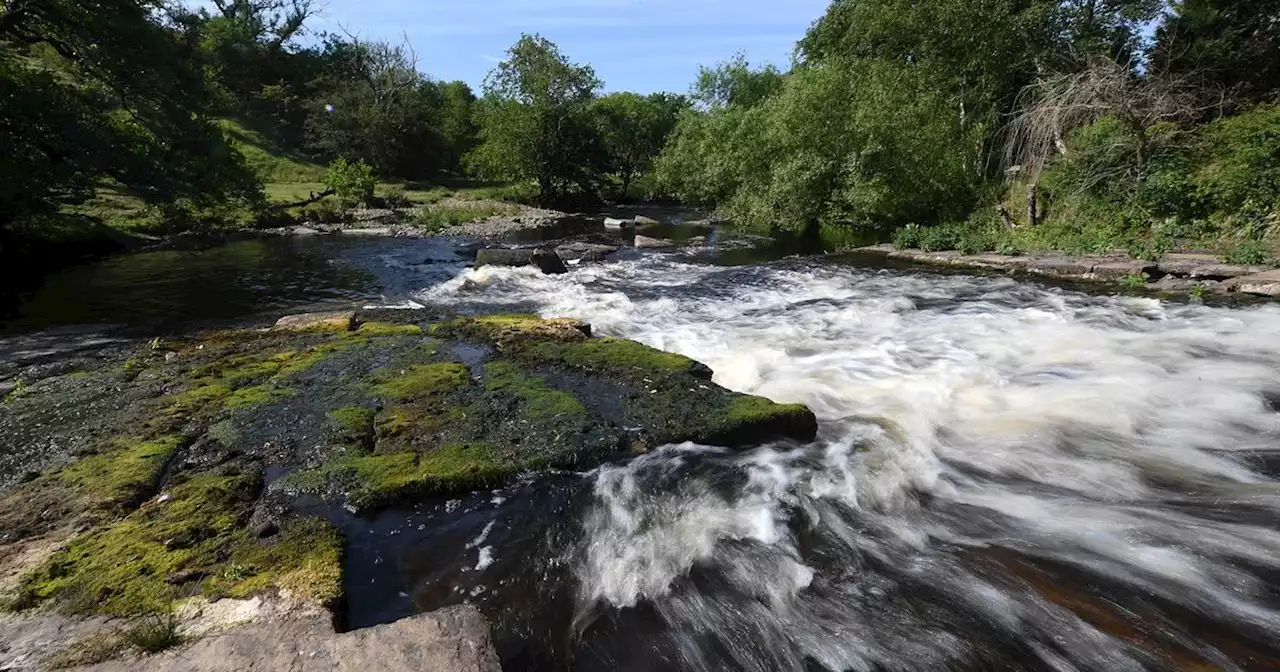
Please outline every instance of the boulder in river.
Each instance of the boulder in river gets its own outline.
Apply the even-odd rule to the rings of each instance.
[[[306,329],[216,331],[169,340],[105,346],[99,356],[28,383],[22,395],[10,395],[0,422],[0,445],[22,445],[40,472],[31,479],[0,473],[0,596],[9,610],[27,614],[46,606],[74,617],[124,617],[170,611],[188,598],[268,599],[275,595],[338,611],[344,602],[344,531],[360,525],[364,514],[505,486],[526,473],[550,469],[585,470],[673,443],[688,441],[742,449],[776,438],[811,441],[818,426],[810,409],[732,392],[712,383],[710,369],[691,359],[623,339],[593,337],[586,323],[518,315],[455,317],[428,311],[389,310],[358,314],[354,330],[346,320],[292,319]]]
[[[613,230],[620,230],[633,228],[637,225],[634,219],[623,219],[608,217],[604,218],[604,225],[606,229]]]
[[[562,260],[567,261],[579,260],[584,261],[600,261],[619,250],[618,246],[597,244],[582,242],[575,242],[561,245],[556,248],[556,252]]]
[[[640,235],[636,235],[633,244],[635,248],[642,249],[652,249],[673,247],[676,243],[672,239],[656,238]]]
[[[546,274],[559,274],[564,273],[568,270],[556,252],[548,248],[488,248],[477,251],[473,268],[480,268],[487,265],[506,266],[536,266]]]
[[[638,225],[658,225],[662,223],[656,219],[642,215],[638,215],[633,218],[633,221]]]

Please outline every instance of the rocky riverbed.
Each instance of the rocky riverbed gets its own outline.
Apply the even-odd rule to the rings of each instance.
[[[807,408],[728,391],[711,382],[711,370],[691,359],[622,339],[593,337],[587,323],[513,315],[459,316],[432,311],[386,310],[315,314],[283,318],[272,328],[217,331],[147,342],[108,340],[53,362],[32,361],[0,405],[0,584],[5,611],[0,670],[37,669],[57,662],[110,664],[101,669],[130,669],[140,652],[130,635],[158,614],[172,614],[175,634],[208,638],[224,624],[248,639],[209,639],[186,669],[235,669],[229,641],[256,641],[285,657],[291,654],[251,625],[272,618],[288,623],[302,650],[335,652],[357,640],[314,626],[318,614],[343,630],[346,601],[344,529],[379,511],[501,486],[531,472],[582,470],[683,440],[740,449],[775,438],[814,439],[817,419]],[[447,669],[492,669],[489,644],[480,642],[451,659],[467,662]],[[406,625],[367,637],[394,645],[421,628]],[[450,628],[436,627],[436,645],[447,645]],[[300,669],[354,669],[342,666],[303,665]],[[207,618],[220,608],[237,617]]]

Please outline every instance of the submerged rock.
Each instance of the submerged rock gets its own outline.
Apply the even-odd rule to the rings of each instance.
[[[586,323],[518,315],[442,318],[427,311],[382,311],[364,314],[332,313],[283,318],[276,329],[222,331],[104,351],[78,369],[40,379],[6,401],[0,443],[23,446],[42,466],[39,474],[0,490],[0,566],[2,605],[20,611],[47,605],[67,614],[125,617],[168,610],[184,598],[245,598],[278,594],[340,611],[344,598],[342,533],[321,514],[337,504],[357,513],[502,486],[524,473],[550,469],[582,470],[679,441],[743,448],[774,439],[812,440],[818,424],[809,409],[732,392],[711,383],[711,370],[694,360],[622,339],[593,337]],[[91,432],[47,414],[67,399],[83,405],[87,398],[94,413]]]

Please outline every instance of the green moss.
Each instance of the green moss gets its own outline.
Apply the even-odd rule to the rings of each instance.
[[[532,340],[550,340],[562,342],[575,342],[587,339],[591,329],[584,324],[574,319],[544,319],[533,315],[506,314],[463,318],[431,326],[433,334],[491,341],[500,345]]]
[[[739,425],[764,421],[784,416],[809,413],[809,409],[804,404],[779,404],[763,397],[745,395],[735,398],[724,414],[724,423],[731,425]]]
[[[355,333],[358,336],[374,337],[387,336],[419,336],[423,335],[423,329],[417,325],[398,325],[389,323],[377,322],[369,322],[361,325]]]
[[[288,483],[305,491],[326,487],[345,490],[349,504],[359,508],[374,508],[391,505],[418,496],[453,494],[501,484],[519,471],[519,465],[503,457],[490,445],[479,443],[448,445],[426,453],[406,451],[387,454],[367,455],[346,454],[335,457],[318,468],[291,476]]]
[[[280,387],[270,384],[265,384],[235,390],[225,401],[225,407],[229,409],[239,409],[260,406],[272,403],[294,396],[296,392],[289,388]]]
[[[803,404],[779,404],[763,397],[744,395],[737,395],[710,425],[714,435],[713,441],[720,444],[731,445],[758,443],[765,439],[783,436],[804,440],[811,440],[816,433],[817,426],[816,419],[810,410]]]
[[[166,580],[184,572],[194,577],[210,574],[230,548],[238,520],[251,509],[258,485],[247,477],[200,476],[170,490],[170,500],[144,508],[116,523],[96,529],[73,540],[23,581],[25,591],[38,600],[53,600],[68,612],[128,615],[166,611],[178,596],[178,581]]]
[[[523,401],[524,417],[531,420],[557,416],[570,416],[584,420],[587,416],[587,409],[572,395],[549,386],[544,378],[526,374],[522,368],[517,365],[506,362],[493,362],[485,365],[486,389],[492,392],[501,392],[515,395]]]
[[[220,402],[232,394],[232,389],[224,385],[214,384],[207,384],[193,388],[174,396],[174,404],[180,407],[193,409],[206,406],[211,403]]]
[[[669,353],[629,340],[605,337],[572,344],[541,344],[533,349],[534,353],[554,359],[560,359],[572,366],[604,372],[620,369],[657,373],[674,373],[691,372],[699,365],[694,360],[677,354]]]
[[[496,344],[504,353],[514,357],[541,363],[566,365],[599,373],[640,374],[701,373],[705,368],[693,360],[678,354],[664,352],[636,342],[617,338],[589,338],[589,327],[572,319],[544,319],[528,315],[495,315],[472,318],[463,318],[433,326],[433,333],[444,336],[485,340]]]
[[[341,593],[341,540],[336,530],[324,521],[296,520],[287,522],[276,537],[266,541],[257,540],[245,527],[261,484],[259,477],[200,474],[168,490],[168,500],[156,502],[115,523],[95,529],[73,540],[22,581],[21,592],[29,603],[51,601],[68,613],[97,613],[119,616],[168,612],[175,600],[192,595],[245,597],[277,588],[330,603]]]
[[[359,406],[348,406],[329,411],[328,416],[338,428],[337,437],[338,441],[344,444],[357,446],[368,450],[372,450],[375,440],[375,410]]]
[[[140,504],[151,495],[168,460],[181,445],[181,438],[177,436],[166,436],[155,440],[145,441],[136,439],[116,441],[104,452],[86,457],[56,473],[55,478],[72,486],[100,506],[130,508]]]
[[[458,363],[415,364],[395,372],[381,376],[381,380],[371,387],[372,394],[398,401],[408,400],[445,392],[462,386],[468,382],[468,370],[465,365]]]
[[[333,607],[344,592],[342,571],[343,541],[341,534],[333,525],[322,519],[307,518],[287,521],[276,538],[264,543],[238,535],[229,560],[222,572],[211,576],[204,584],[205,594],[214,596],[223,595],[235,598],[246,598],[276,588],[287,591],[292,595]]]
[[[373,409],[360,406],[349,406],[336,409],[328,413],[329,417],[339,424],[342,428],[353,431],[362,431],[373,423],[375,413]]]

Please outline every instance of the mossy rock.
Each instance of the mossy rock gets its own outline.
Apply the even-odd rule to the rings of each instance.
[[[524,472],[551,469],[584,470],[668,443],[687,441],[734,447],[753,446],[774,438],[812,440],[817,422],[807,408],[734,393],[712,383],[710,370],[692,359],[622,339],[594,337],[582,322],[513,315],[448,319],[429,326],[423,312],[397,311],[349,330],[221,331],[168,342],[157,340],[100,360],[101,370],[38,381],[38,394],[7,403],[25,444],[42,451],[68,442],[58,425],[16,422],[62,399],[93,399],[103,432],[75,444],[77,454],[54,456],[29,478],[0,493],[0,554],[12,541],[60,528],[83,531],[23,581],[18,605],[50,604],[66,611],[129,615],[167,609],[177,600],[197,595],[242,597],[280,590],[328,604],[341,600],[342,537],[330,524],[291,509],[316,505],[314,499],[291,496],[307,492],[366,511],[507,485]],[[249,521],[272,515],[273,531],[260,540]],[[259,464],[282,476],[265,495]],[[114,396],[129,402],[113,406],[100,401]]]
[[[266,542],[255,539],[245,527],[262,483],[257,475],[196,474],[124,519],[94,529],[72,541],[22,581],[21,592],[29,605],[50,602],[66,613],[96,613],[121,616],[169,611],[175,600],[196,595],[245,597],[276,588],[322,602],[331,602],[341,595],[341,536],[326,522],[301,519],[289,521],[275,539]]]
[[[290,478],[290,485],[308,492],[341,491],[348,504],[358,509],[374,509],[408,502],[421,497],[453,494],[502,485],[521,470],[519,462],[501,454],[497,448],[481,443],[447,445],[427,452],[405,451],[383,454],[344,454],[331,459],[317,469],[301,472]]]

